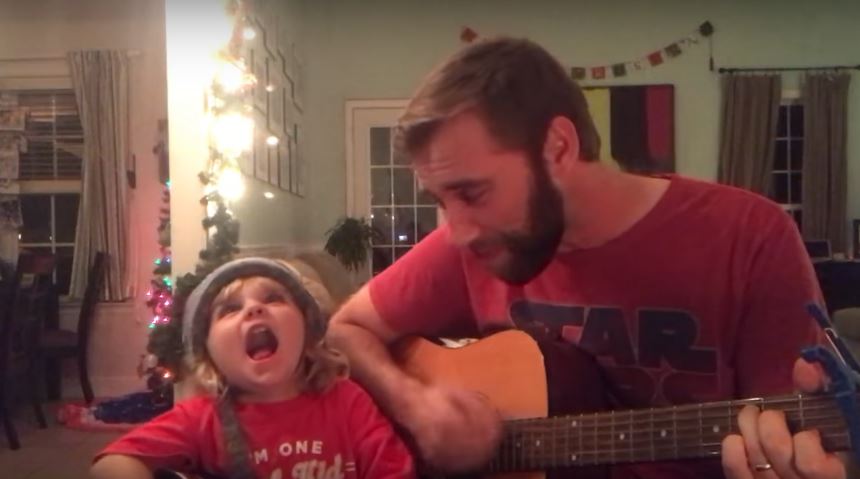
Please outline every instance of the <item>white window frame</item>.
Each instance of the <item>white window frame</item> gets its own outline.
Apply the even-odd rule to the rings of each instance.
[[[80,197],[82,189],[82,179],[24,179],[14,182],[1,190],[0,193],[9,194],[14,194],[19,196],[34,195],[76,194]],[[55,253],[57,248],[70,247],[75,248],[74,240],[70,242],[56,242],[56,197],[51,197],[50,242],[22,242],[20,232],[18,236],[17,250],[29,248],[49,248]],[[29,88],[23,85],[17,85],[17,88],[4,87],[3,90],[36,92],[40,91],[53,92],[60,90],[72,91],[71,85],[54,85],[35,88]],[[55,149],[54,167],[56,175],[57,163]],[[57,280],[55,271],[53,280]],[[83,139],[83,131],[80,138]],[[79,209],[83,206],[79,203]]]
[[[801,97],[799,89],[790,89],[788,90],[783,90],[780,102],[780,107],[799,103]],[[792,215],[792,213],[802,211],[802,203],[778,203],[786,213]],[[790,174],[799,170],[789,169],[782,170],[772,170],[771,175],[771,179],[773,182],[773,175],[780,173]],[[781,137],[777,136],[773,141],[786,140],[793,138],[790,134],[786,137]],[[790,187],[790,179],[789,181],[789,189]]]

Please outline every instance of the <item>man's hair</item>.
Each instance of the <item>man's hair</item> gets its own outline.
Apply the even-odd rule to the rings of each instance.
[[[399,120],[394,143],[401,153],[411,157],[425,147],[434,133],[445,120],[467,110],[474,110],[481,116],[494,139],[504,148],[525,150],[532,155],[539,155],[542,150],[550,120],[558,116],[566,117],[573,123],[578,133],[582,159],[595,162],[600,156],[600,140],[592,119],[582,90],[568,75],[559,62],[540,46],[529,40],[502,37],[482,40],[463,48],[431,72],[418,89]]]
[[[336,380],[347,376],[349,369],[347,359],[343,354],[327,345],[324,338],[314,342],[309,342],[308,332],[310,328],[303,312],[302,314],[305,321],[306,339],[297,373],[302,391],[313,392],[322,392],[329,388]],[[213,395],[221,395],[228,386],[207,352],[190,365],[196,380],[205,391]],[[333,313],[334,305],[329,293],[320,283],[303,274],[288,261],[277,260],[294,272],[310,295],[317,302],[325,322]],[[250,278],[240,278],[225,286],[214,299],[213,303],[237,290]],[[207,309],[213,306],[206,305]],[[211,315],[211,310],[206,313]]]

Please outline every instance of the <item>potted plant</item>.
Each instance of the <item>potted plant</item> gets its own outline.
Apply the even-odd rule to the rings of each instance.
[[[327,232],[327,241],[325,245],[325,250],[340,261],[347,269],[354,272],[359,270],[368,260],[368,254],[374,240],[382,241],[382,234],[377,230],[364,218],[358,218],[344,217],[338,221],[336,225]]]

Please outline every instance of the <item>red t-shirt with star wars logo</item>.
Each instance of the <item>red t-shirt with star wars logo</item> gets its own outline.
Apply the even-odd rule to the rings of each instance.
[[[236,405],[237,417],[247,438],[255,475],[261,479],[289,478],[312,479],[415,478],[413,460],[407,448],[364,390],[350,380],[341,380],[321,395],[305,394],[289,400],[267,403],[240,403]],[[135,457],[154,469],[162,468],[227,477],[225,465],[229,463],[215,397],[201,396],[179,402],[169,411],[138,427],[105,448],[94,460],[109,454],[120,454]]]
[[[626,232],[598,247],[560,252],[540,275],[524,286],[511,286],[491,275],[468,250],[457,248],[447,241],[448,231],[443,225],[369,283],[371,297],[378,314],[396,331],[434,335],[472,328],[482,332],[513,327],[555,335],[594,354],[609,378],[621,408],[653,407],[791,392],[792,367],[802,347],[818,342],[818,329],[804,307],[810,302],[822,303],[816,278],[794,221],[778,205],[756,194],[739,189],[671,175],[668,189],[652,210]],[[719,465],[695,466],[664,464],[617,468],[612,477],[721,477]]]

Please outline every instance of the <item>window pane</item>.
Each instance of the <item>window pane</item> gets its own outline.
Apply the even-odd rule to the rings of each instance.
[[[72,270],[72,266],[74,247],[56,247],[56,284],[59,292],[62,296],[68,294]]]
[[[391,208],[372,208],[371,221],[372,227],[376,229],[384,239],[377,244],[388,245],[392,244],[392,217]]]
[[[792,139],[790,145],[791,167],[792,170],[802,170],[803,150],[803,139]]]
[[[419,205],[436,206],[436,202],[434,200],[431,195],[430,195],[423,189],[418,185],[416,180],[417,195],[416,200],[416,204]]]
[[[404,153],[397,151],[395,148],[393,151],[393,163],[396,165],[409,165],[409,157]]]
[[[392,248],[388,247],[374,247],[372,250],[372,274],[376,275],[392,264]]]
[[[776,173],[772,176],[774,181],[773,188],[773,200],[778,203],[783,204],[788,203],[788,173]]]
[[[394,205],[410,205],[414,204],[414,185],[413,172],[407,168],[397,168],[393,170]]]
[[[395,260],[399,259],[412,249],[411,247],[397,247],[394,249],[395,255]]]
[[[54,178],[54,149],[53,142],[49,141],[39,141],[28,139],[27,152],[21,153],[20,158],[20,173],[19,175],[21,179],[43,179]]]
[[[391,197],[391,170],[388,168],[371,168],[371,205],[390,205],[392,200]]]
[[[28,115],[26,126],[27,132],[33,135],[44,136],[49,136],[53,134],[54,130],[54,122],[53,113],[49,108],[44,110],[38,110]]]
[[[390,128],[384,127],[370,127],[370,139],[371,165],[389,165],[391,161],[391,157]]]
[[[435,207],[422,207],[417,209],[417,241],[420,241],[437,227],[437,212]]]
[[[394,224],[395,244],[402,245],[410,245],[415,243],[415,209],[411,207],[406,208],[395,208],[395,220]]]
[[[803,106],[798,104],[799,105],[792,105],[790,108],[790,133],[792,137],[803,137],[804,133],[804,115]]]
[[[80,195],[76,194],[57,194],[55,198],[56,243],[74,243],[76,229]]]
[[[21,229],[21,243],[46,243],[51,241],[51,204],[50,195],[21,195],[20,197],[23,225]]]
[[[25,246],[19,249],[19,253],[27,253],[37,255],[53,255],[54,253],[50,246],[44,247],[39,247]],[[35,278],[33,274],[27,274],[22,277],[22,283],[27,287],[31,287]],[[51,281],[54,282],[54,278],[52,274]],[[56,271],[56,263],[54,269],[54,274]]]
[[[57,115],[55,119],[57,134],[61,136],[76,136],[82,134],[82,126],[77,111],[57,111]]]
[[[62,179],[80,179],[82,170],[82,161],[80,157],[63,149],[57,149],[57,173],[56,177]]]
[[[777,140],[774,155],[774,170],[784,170],[788,169],[788,145],[786,140]]]
[[[787,123],[787,106],[781,105],[779,108],[778,122],[777,129],[777,137],[786,137],[788,132]]]
[[[801,203],[802,197],[802,188],[801,173],[797,172],[791,172],[790,175],[790,194],[789,203],[797,204]]]

